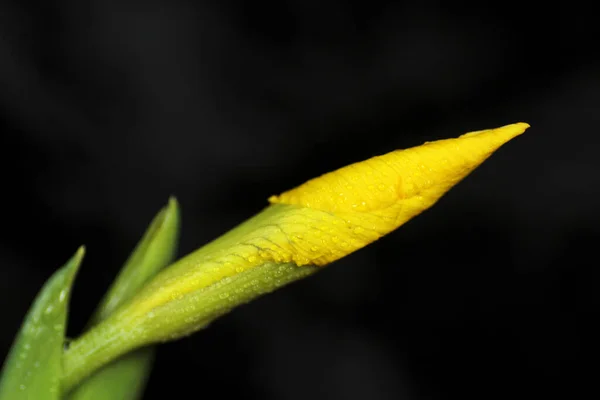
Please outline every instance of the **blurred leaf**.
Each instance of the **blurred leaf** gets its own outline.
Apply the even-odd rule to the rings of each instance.
[[[80,247],[74,256],[46,282],[33,303],[6,359],[0,379],[0,400],[58,400],[60,396],[60,380],[62,373],[62,358],[68,310],[68,303],[72,284],[75,276],[85,252],[84,247]]]
[[[167,206],[157,214],[102,301],[92,319],[91,324],[95,324],[108,316],[117,308],[129,299],[153,276],[172,261],[175,255],[178,243],[180,219],[178,202],[172,197]],[[120,400],[132,400],[141,398],[151,368],[154,355],[154,348],[146,347],[125,355],[100,370],[82,383],[68,396],[68,400],[99,400],[103,399]]]
[[[151,371],[152,363],[154,356],[154,347],[143,348],[127,354],[101,369],[81,384],[69,395],[66,398],[70,400],[128,400],[141,399],[149,375]]]

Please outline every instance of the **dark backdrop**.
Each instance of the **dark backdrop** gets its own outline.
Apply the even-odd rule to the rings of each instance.
[[[83,242],[89,250],[74,289],[69,334],[75,337],[152,217],[173,193],[184,210],[181,254],[188,253],[260,210],[268,197],[334,168],[379,154],[431,140],[520,121],[530,122],[532,129],[503,148],[434,207],[393,234],[308,279],[242,307],[192,337],[161,346],[145,399],[181,398],[356,399],[541,398],[552,394],[574,399],[587,378],[579,359],[590,350],[583,343],[584,322],[598,319],[597,243],[600,236],[598,136],[600,81],[595,8],[574,2],[542,3],[531,9],[524,3],[439,4],[435,2],[348,1],[326,2],[297,1],[233,2],[75,0],[58,2],[0,1],[0,156],[2,228],[0,232],[0,360],[4,357],[27,309],[42,284]]]

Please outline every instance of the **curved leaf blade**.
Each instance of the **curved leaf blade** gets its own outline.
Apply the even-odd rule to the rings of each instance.
[[[176,253],[179,239],[180,219],[180,212],[177,200],[171,196],[167,205],[159,211],[152,221],[138,244],[121,269],[112,285],[105,295],[91,321],[94,324],[103,320],[117,308],[135,295],[149,279],[166,266],[171,263]]]
[[[147,380],[151,370],[155,352],[153,347],[148,347],[129,353],[104,367],[81,384],[69,395],[65,398],[69,400],[103,400],[107,399],[116,400],[132,400],[141,399],[144,391]]]
[[[180,225],[180,213],[178,204],[175,198],[171,198],[167,206],[162,209],[155,217],[104,297],[90,323],[94,325],[107,317],[117,308],[134,295],[151,278],[159,271],[171,263],[177,251]],[[105,399],[126,400],[133,400],[140,399],[150,372],[154,356],[154,347],[146,347],[125,355],[101,369],[81,384],[68,396],[68,400],[101,400]]]
[[[73,257],[60,269],[51,276],[41,289],[29,311],[10,351],[6,359],[0,379],[0,400],[28,400],[32,399],[41,400],[58,400],[60,396],[60,380],[62,373],[62,355],[64,343],[70,293],[74,279],[85,252],[84,247],[80,247]]]

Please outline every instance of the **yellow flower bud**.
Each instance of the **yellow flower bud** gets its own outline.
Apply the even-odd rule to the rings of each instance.
[[[499,128],[469,133],[456,138],[431,142],[409,149],[395,151],[344,167],[311,180],[291,190],[269,199],[271,205],[231,231],[173,264],[160,273],[131,300],[106,320],[72,343],[64,358],[65,384],[67,389],[95,369],[128,350],[155,342],[171,340],[196,331],[227,311],[264,293],[311,274],[322,267],[355,251],[391,232],[410,219],[429,208],[449,190],[478,166],[503,144],[525,131],[530,125],[519,123]]]
[[[283,225],[286,229],[276,242],[285,243],[284,236],[291,237],[302,235],[303,239],[288,247],[288,257],[298,264],[325,265],[363,247],[398,227],[430,207],[449,190],[478,166],[503,144],[523,132],[530,125],[519,123],[500,128],[469,133],[454,139],[441,140],[404,150],[399,150],[350,165],[308,181],[296,188],[269,199],[271,203],[292,205],[298,208],[289,211],[294,217],[286,216],[284,221],[295,221],[289,225]]]

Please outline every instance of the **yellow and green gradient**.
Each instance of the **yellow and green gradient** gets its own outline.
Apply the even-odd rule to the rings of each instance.
[[[347,166],[313,179],[291,190],[269,198],[270,205],[256,215],[210,243],[176,262],[155,276],[138,294],[85,334],[72,342],[63,359],[63,391],[67,391],[96,369],[128,351],[154,343],[172,340],[199,330],[229,310],[286,284],[314,273],[324,266],[358,250],[396,229],[409,220],[432,206],[446,193],[504,144],[525,131],[530,126],[524,122],[498,128],[468,133],[457,138],[429,142],[417,147],[396,151]]]

